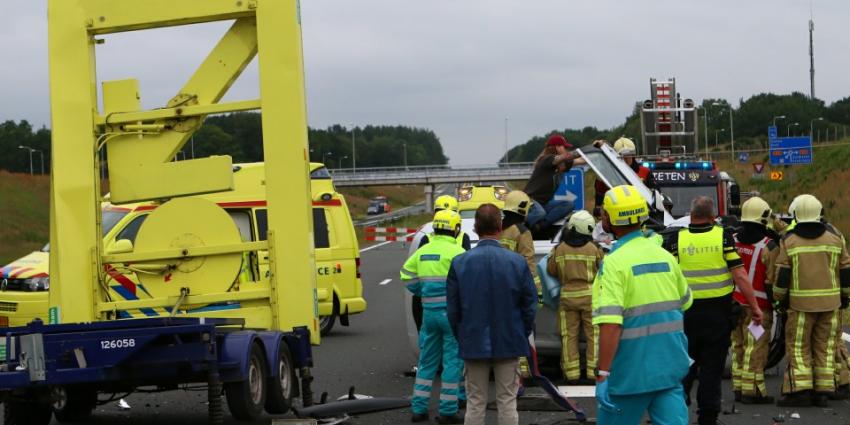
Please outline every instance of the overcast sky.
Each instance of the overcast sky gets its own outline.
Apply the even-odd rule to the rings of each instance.
[[[411,125],[435,130],[453,164],[491,164],[504,152],[504,117],[508,117],[509,144],[513,146],[552,129],[592,125],[605,129],[621,123],[636,101],[649,97],[648,78],[676,77],[681,95],[700,101],[706,97],[720,97],[734,101],[762,92],[786,93],[809,90],[808,33],[809,1],[805,0],[593,0],[428,0],[301,0],[309,125],[322,128],[335,123]],[[98,47],[98,81],[135,77],[140,79],[143,107],[162,107],[199,64],[229,24],[219,23],[108,36],[105,44]],[[37,125],[50,125],[46,30],[46,0],[0,0],[0,121],[26,119]],[[850,18],[850,2],[843,0],[814,0],[817,97],[830,102],[850,95],[850,37],[846,26]],[[230,100],[255,98],[257,94],[257,69],[252,65],[225,98]]]

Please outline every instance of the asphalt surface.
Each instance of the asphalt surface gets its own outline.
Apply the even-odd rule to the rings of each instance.
[[[369,304],[367,312],[351,318],[351,327],[337,326],[315,351],[316,368],[313,388],[317,395],[326,390],[331,400],[348,393],[349,387],[354,386],[359,394],[388,397],[407,397],[412,393],[413,378],[403,375],[415,363],[406,335],[403,299],[404,286],[398,281],[398,270],[408,250],[399,243],[391,243],[369,249],[362,254],[364,294]],[[206,391],[172,391],[167,393],[129,395],[123,399],[131,406],[129,410],[121,410],[115,401],[99,406],[89,424],[139,424],[180,425],[205,423],[206,407]],[[737,413],[721,416],[723,424],[773,424],[781,414],[785,423],[797,425],[850,424],[850,401],[832,401],[828,409],[814,408],[788,409],[772,405],[752,406],[736,405]],[[409,423],[410,409],[362,415],[352,418],[350,423],[359,425]],[[572,414],[560,412],[524,412],[520,413],[520,424],[546,424],[571,423]],[[768,380],[769,392],[776,396],[782,378],[774,370]],[[732,411],[731,382],[724,381],[724,409]],[[592,419],[595,415],[594,399],[576,399]],[[490,411],[487,424],[495,424],[495,411]],[[269,424],[276,417],[266,416],[260,423]],[[227,414],[225,424],[239,424]],[[432,401],[432,412],[436,416],[436,406]],[[793,413],[799,414],[800,419],[791,419]],[[291,414],[278,418],[293,418]],[[692,412],[691,421],[697,420]]]

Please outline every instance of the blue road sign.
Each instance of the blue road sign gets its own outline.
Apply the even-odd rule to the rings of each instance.
[[[770,161],[771,165],[789,165],[812,164],[812,143],[810,137],[787,137],[785,138],[775,138],[769,140],[770,148]]]
[[[741,152],[740,154],[739,152],[738,158],[740,162],[744,163],[748,162],[749,158],[749,153],[747,152]]]
[[[580,209],[584,209],[585,201],[584,203],[585,196],[584,173],[582,169],[573,168],[562,175],[562,180],[557,189],[556,190],[554,198],[557,200],[567,200],[573,202],[576,210]]]
[[[777,127],[775,126],[769,126],[768,129],[768,139],[771,140],[776,139],[778,135],[777,132]]]

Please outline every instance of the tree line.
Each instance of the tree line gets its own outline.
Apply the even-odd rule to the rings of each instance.
[[[850,95],[827,106],[822,100],[813,99],[802,93],[796,92],[787,95],[764,93],[752,96],[746,100],[740,99],[736,108],[726,99],[712,98],[704,99],[699,106],[699,133],[700,149],[704,148],[707,139],[709,149],[718,150],[728,149],[731,131],[729,114],[731,110],[736,149],[767,148],[767,127],[773,124],[775,117],[785,117],[775,119],[779,136],[808,136],[811,131],[814,142],[834,141],[846,137],[850,121]],[[640,118],[640,102],[634,105],[630,115],[625,118],[624,123],[610,129],[592,128],[553,130],[543,135],[535,136],[523,144],[510,149],[507,157],[510,162],[522,162],[533,161],[541,151],[548,136],[554,133],[562,133],[574,146],[583,146],[597,139],[604,139],[611,142],[623,136],[633,139],[638,145],[641,137]],[[505,161],[504,155],[499,161]]]
[[[352,150],[356,151],[356,164],[357,168],[366,167],[436,165],[447,164],[448,160],[438,137],[432,130],[405,126],[389,126],[369,125],[361,127],[348,127],[334,125],[324,129],[308,128],[308,136],[311,161],[326,163],[329,168],[352,168],[354,156]],[[227,154],[233,157],[234,162],[257,162],[263,160],[261,118],[260,113],[234,113],[208,117],[178,154],[176,159],[188,159]],[[44,127],[35,130],[31,124],[24,120],[19,122],[7,121],[0,124],[0,169],[24,173],[30,172],[29,150],[20,146],[36,149],[33,154],[34,173],[40,173],[40,155],[43,155],[45,172],[49,172],[51,131]]]

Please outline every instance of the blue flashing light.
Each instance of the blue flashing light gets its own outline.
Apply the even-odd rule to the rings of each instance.
[[[702,164],[702,168],[707,170],[711,168],[711,166],[709,162],[703,162]]]
[[[678,162],[674,164],[676,169],[681,169],[682,167],[682,163]]]
[[[643,162],[642,165],[643,167],[650,168],[654,168],[654,164],[652,164],[648,162]]]

